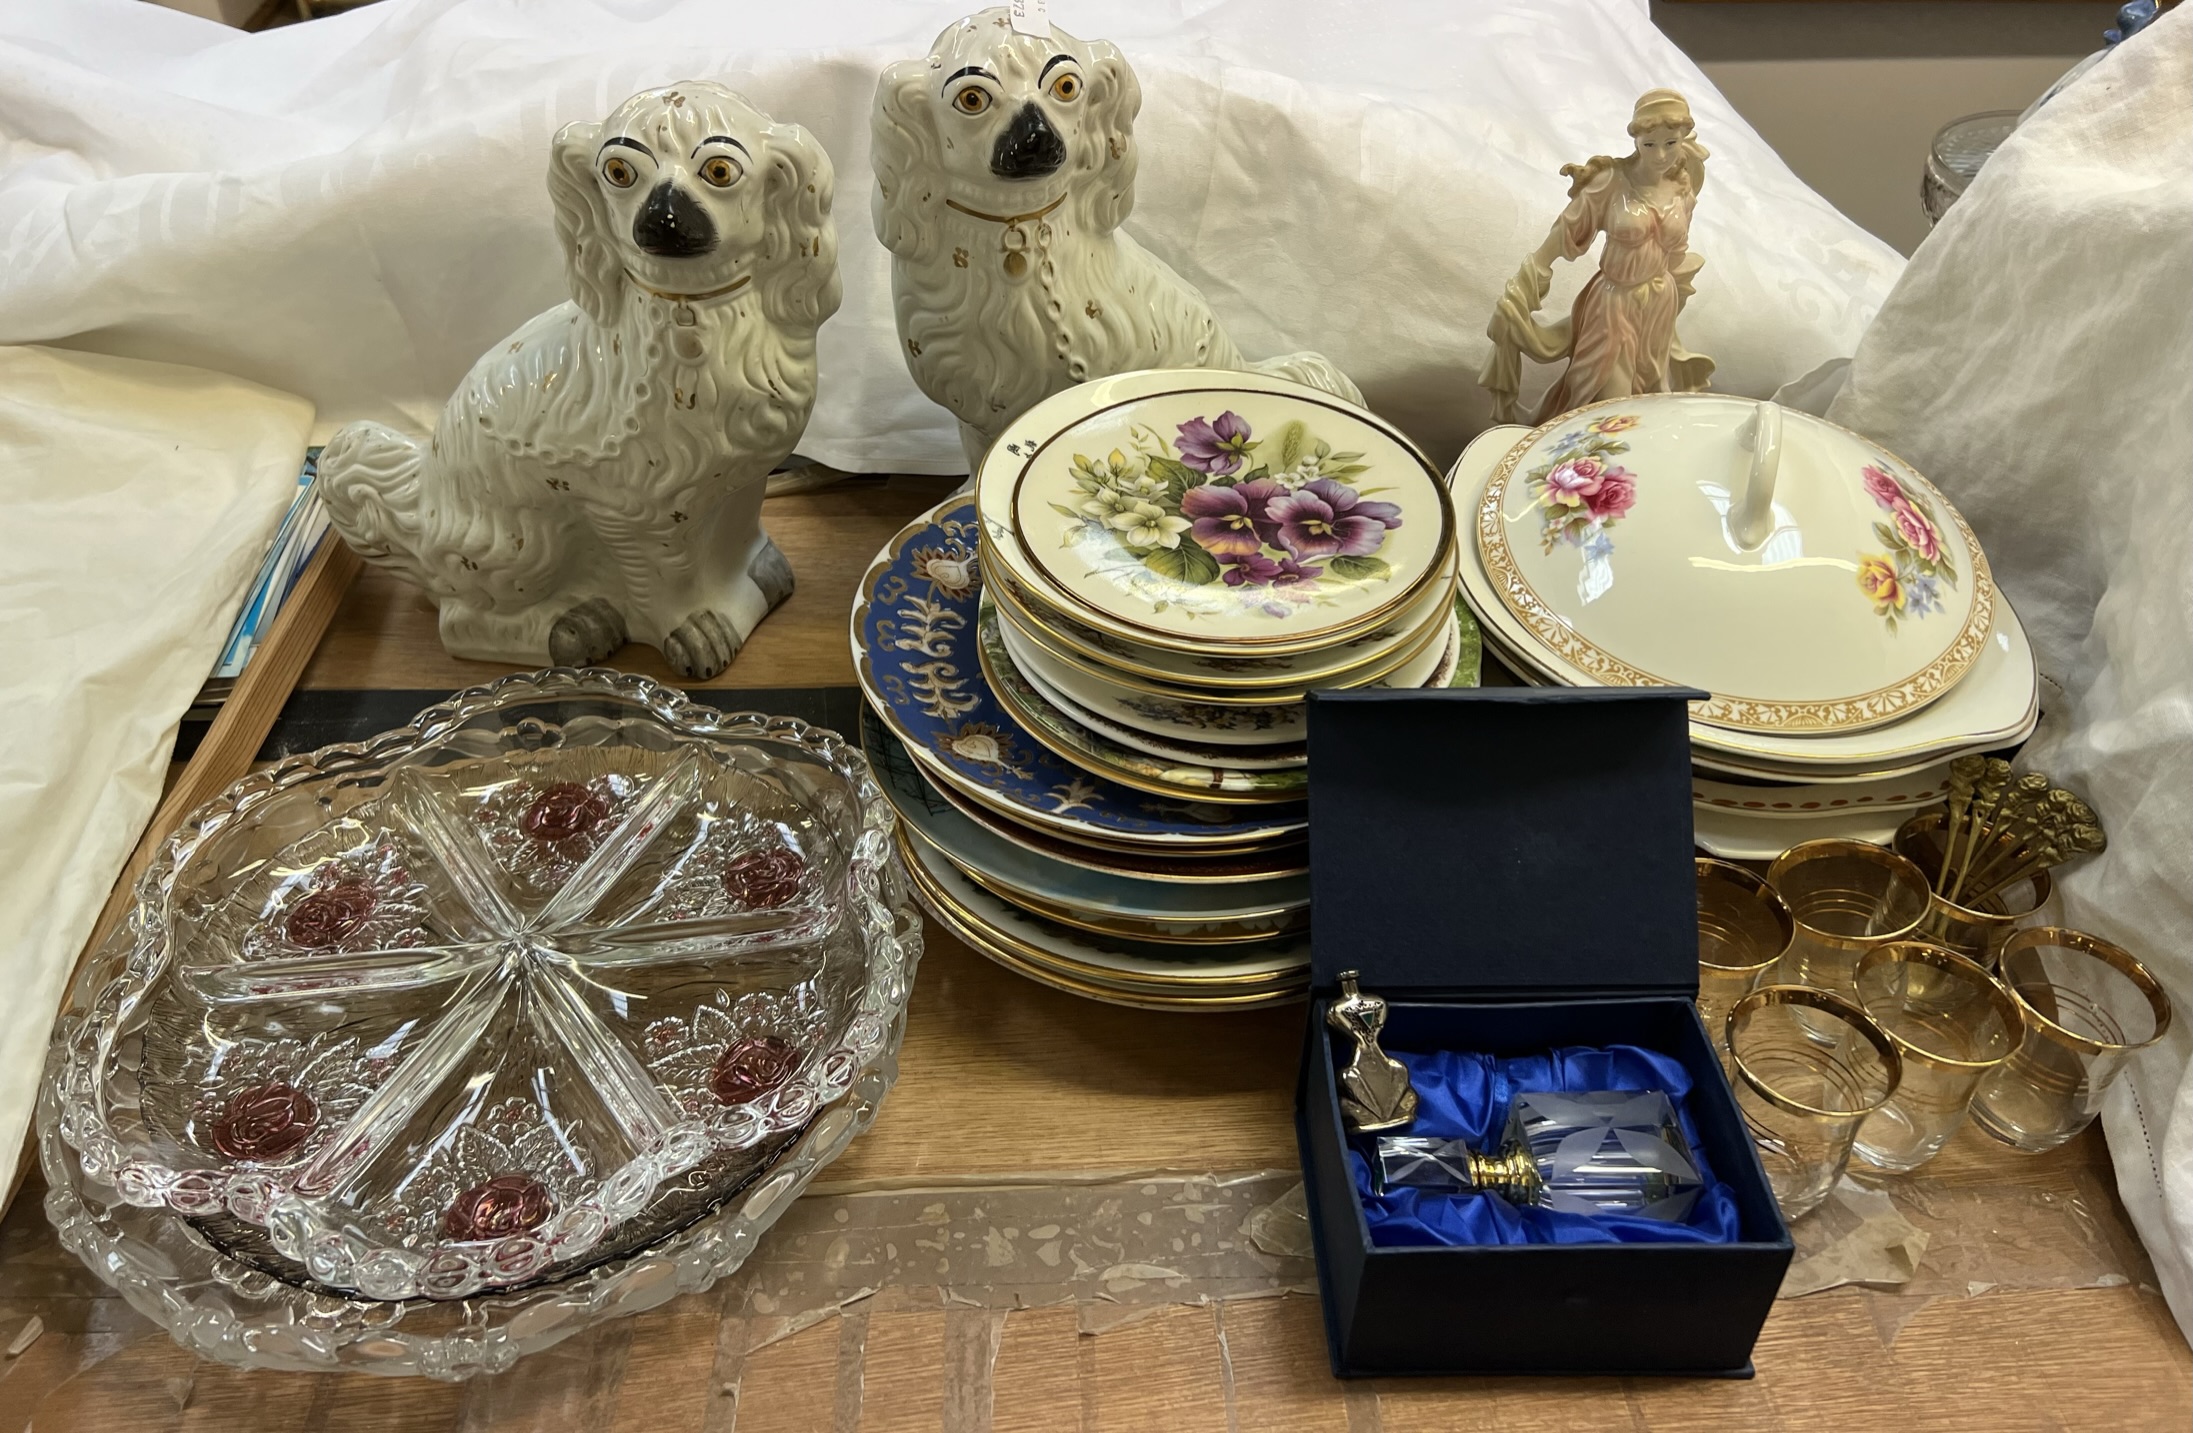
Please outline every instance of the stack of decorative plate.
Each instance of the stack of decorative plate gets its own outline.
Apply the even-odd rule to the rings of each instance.
[[[1942,801],[1955,757],[2017,745],[2037,722],[2038,679],[2030,647],[1971,530],[1947,500],[1907,464],[1856,434],[1803,414],[1732,396],[1661,394],[1589,405],[1534,430],[1498,427],[1478,437],[1454,467],[1450,484],[1466,529],[1463,587],[1493,649],[1524,681],[1560,685],[1688,684],[1713,694],[1693,708],[1694,804],[1698,844],[1731,859],[1767,859],[1802,841],[1835,835],[1884,842],[1912,811]]]
[[[902,822],[908,866],[930,911],[974,949],[1034,979],[1093,998],[1160,1008],[1236,1008],[1298,997],[1307,984],[1306,699],[1311,689],[1475,682],[1475,627],[1457,601],[1456,528],[1441,476],[1401,435],[1368,413],[1287,381],[1236,373],[1149,371],[1089,383],[1041,403],[999,437],[968,496],[948,500],[894,537],[864,578],[851,625],[855,664],[875,712],[863,740]]]

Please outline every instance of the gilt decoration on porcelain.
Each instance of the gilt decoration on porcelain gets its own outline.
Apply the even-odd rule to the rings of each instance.
[[[1693,472],[1665,473],[1625,455],[1652,421],[1633,399],[1573,411],[1519,439],[1499,461],[1476,502],[1475,523],[1485,577],[1504,606],[1538,646],[1591,681],[1611,685],[1676,685],[1678,680],[1627,661],[1579,630],[1578,619],[1546,599],[1509,541],[1507,499],[1527,493],[1542,554],[1573,547],[1581,555],[1576,602],[1582,611],[1609,595],[1614,544],[1609,526],[1693,485],[1726,519],[1729,490]],[[1899,680],[1845,696],[1817,699],[1780,699],[1720,691],[1693,708],[1693,720],[1708,726],[1768,733],[1854,732],[1913,713],[1956,685],[1980,656],[1993,625],[1997,596],[1975,537],[1961,516],[1915,476],[1896,474],[1886,454],[1855,476],[1886,519],[1872,524],[1872,535],[1889,553],[1800,560],[1849,570],[1893,642],[1902,624],[1939,613],[1943,593],[1958,589],[1962,578],[1952,548],[1971,555],[1970,599],[1961,624],[1931,660],[1922,661]],[[1564,474],[1568,494],[1549,495],[1552,474],[1582,454],[1601,464],[1596,472]],[[1664,396],[1654,401],[1655,412],[1687,403],[1737,401]],[[1804,422],[1870,448],[1856,436],[1808,417]],[[1591,506],[1618,469],[1621,475],[1598,513]],[[1776,538],[1795,538],[1787,527]]]
[[[1299,804],[1264,806],[1251,815],[1215,803],[1160,797],[1096,778],[1056,755],[1025,732],[992,693],[980,669],[975,630],[982,575],[974,498],[951,499],[898,535],[870,567],[852,620],[856,668],[878,713],[934,779],[960,787],[1039,825],[1104,839],[1148,838],[1185,844],[1240,845],[1299,830],[1304,818]]]

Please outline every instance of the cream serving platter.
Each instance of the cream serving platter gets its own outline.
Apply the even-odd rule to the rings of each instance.
[[[1694,803],[1693,810],[1694,841],[1699,847],[1723,859],[1737,861],[1772,861],[1794,845],[1813,840],[1840,839],[1887,845],[1909,813],[1904,810],[1843,812],[1793,819],[1736,812]]]

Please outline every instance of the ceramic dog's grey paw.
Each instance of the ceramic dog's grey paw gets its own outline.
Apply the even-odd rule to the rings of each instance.
[[[765,537],[761,546],[751,559],[747,574],[762,594],[769,608],[773,610],[791,595],[795,586],[794,574],[790,564],[772,538]]]
[[[628,641],[628,630],[622,614],[607,600],[597,597],[570,609],[553,624],[549,636],[549,654],[553,665],[570,667],[595,665],[606,660]]]
[[[742,645],[742,638],[724,615],[712,610],[705,610],[692,615],[664,640],[662,653],[673,670],[686,677],[703,680],[716,676],[733,660]]]

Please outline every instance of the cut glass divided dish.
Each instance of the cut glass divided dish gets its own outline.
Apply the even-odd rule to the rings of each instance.
[[[701,1224],[759,1231],[869,1117],[889,1082],[920,942],[885,800],[852,744],[795,720],[714,712],[639,677],[554,670],[468,691],[376,740],[289,759],[232,787],[168,840],[138,890],[135,911],[79,982],[50,1059],[41,1133],[65,1242],[189,1345],[230,1361],[463,1373],[494,1364],[482,1348],[451,1351],[439,1339],[361,1353],[336,1334],[262,1358],[246,1331],[296,1327],[303,1310],[495,1297],[586,1276],[597,1290],[638,1255]],[[255,1290],[243,1305],[195,1302],[158,1278],[177,1258],[150,1246],[178,1233],[216,1285]]]

